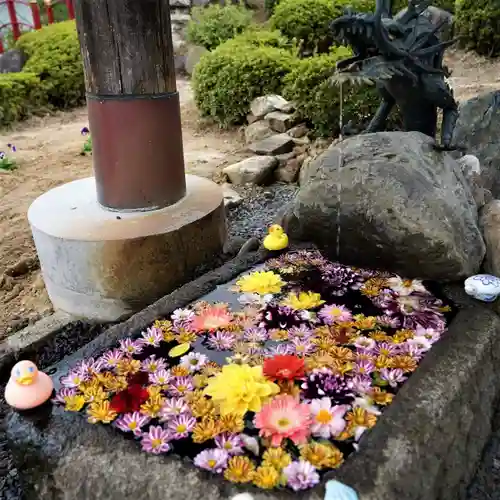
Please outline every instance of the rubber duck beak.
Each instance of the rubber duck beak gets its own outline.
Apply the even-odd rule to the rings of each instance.
[[[16,379],[16,382],[20,384],[21,385],[31,385],[34,381],[34,376],[32,375],[27,374],[22,376],[21,376]]]

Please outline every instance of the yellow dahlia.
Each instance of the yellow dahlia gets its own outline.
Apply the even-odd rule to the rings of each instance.
[[[100,422],[107,424],[111,423],[117,416],[117,412],[111,409],[109,401],[101,401],[92,403],[91,403],[87,409],[88,418],[88,422],[94,424]]]
[[[279,293],[285,284],[279,275],[271,271],[257,271],[239,279],[236,284],[239,291],[245,293],[256,293],[260,295],[263,295]]]
[[[298,293],[290,292],[281,303],[282,305],[287,306],[295,310],[304,310],[313,309],[325,303],[321,298],[320,294],[309,291],[310,292],[300,292]]]

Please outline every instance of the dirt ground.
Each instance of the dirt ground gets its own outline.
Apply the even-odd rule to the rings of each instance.
[[[51,311],[51,305],[44,288],[26,215],[29,206],[34,199],[47,190],[63,183],[92,175],[92,157],[79,155],[84,139],[80,134],[81,128],[88,125],[86,109],[82,108],[71,112],[62,113],[42,119],[35,119],[20,125],[14,130],[0,134],[0,150],[6,149],[7,143],[15,144],[18,149],[16,156],[19,168],[12,172],[0,172],[0,338]],[[178,81],[181,98],[184,148],[187,172],[211,178],[223,166],[244,156],[240,131],[221,131],[214,127],[207,126],[200,121],[192,99],[192,94],[187,81]],[[472,54],[458,51],[449,53],[447,63],[454,73],[450,79],[459,100],[466,100],[478,94],[500,88],[500,61],[491,62]]]

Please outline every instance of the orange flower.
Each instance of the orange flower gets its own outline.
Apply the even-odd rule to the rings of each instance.
[[[392,358],[392,368],[398,369],[397,368],[401,369],[406,373],[415,371],[418,366],[417,361],[413,357],[406,355],[399,355]]]
[[[228,466],[224,474],[225,479],[237,483],[246,483],[252,481],[255,470],[255,466],[253,462],[247,457],[243,456],[235,456],[230,458],[228,462]]]
[[[231,314],[228,311],[226,307],[213,305],[205,308],[199,312],[193,321],[191,326],[194,330],[199,332],[204,331],[214,331],[228,326],[232,322],[233,318]]]

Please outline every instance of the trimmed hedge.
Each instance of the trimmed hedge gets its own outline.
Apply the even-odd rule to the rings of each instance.
[[[461,44],[466,47],[475,51],[479,54],[494,57],[500,55],[500,0],[457,0],[456,6],[455,23],[455,28],[456,34],[460,36]]]
[[[294,102],[298,113],[308,124],[316,135],[323,136],[331,136],[339,133],[340,101],[340,91],[339,86],[332,83],[331,78],[334,71],[336,62],[351,55],[350,50],[344,47],[333,48],[330,54],[324,54],[301,60],[285,78],[283,96]],[[355,125],[365,125],[372,118],[380,103],[380,98],[374,86],[354,86],[343,83],[343,123],[347,124],[351,119]],[[395,115],[391,118],[391,123],[398,122],[397,114],[394,110]]]
[[[250,24],[252,20],[252,12],[241,5],[233,5],[221,6],[217,4],[212,4],[205,7],[193,7],[191,14],[192,17],[187,27],[187,38],[191,43],[205,47],[209,50],[213,50],[222,43],[232,38],[236,35],[243,32]]]
[[[243,122],[249,111],[249,105],[253,99],[265,94],[280,93],[284,76],[289,73],[296,61],[291,51],[286,49],[273,46],[267,46],[266,42],[279,40],[279,35],[262,33],[258,35],[243,35],[220,45],[217,49],[202,56],[194,71],[192,82],[196,104],[203,116],[210,117],[223,127]]]

